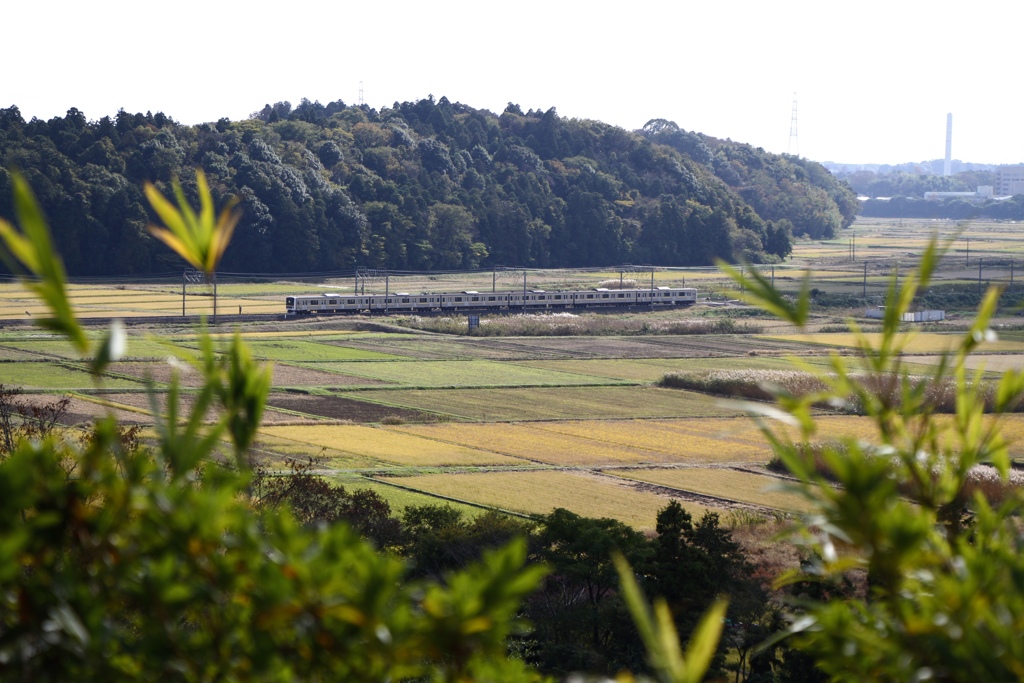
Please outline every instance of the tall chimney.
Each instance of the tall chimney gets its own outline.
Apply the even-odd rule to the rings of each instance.
[[[944,176],[951,176],[951,152],[952,130],[952,113],[948,113],[947,116],[946,137],[945,156],[943,172]]]

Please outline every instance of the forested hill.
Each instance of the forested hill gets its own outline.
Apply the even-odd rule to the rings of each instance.
[[[238,194],[244,213],[221,269],[238,272],[306,272],[343,270],[361,266],[419,270],[472,268],[496,265],[543,267],[603,266],[629,262],[665,265],[705,265],[717,258],[764,261],[786,256],[792,235],[829,236],[852,221],[857,205],[853,193],[816,163],[684,131],[670,121],[654,120],[635,133],[595,121],[560,118],[554,110],[525,112],[511,103],[500,116],[446,100],[430,98],[378,110],[335,102],[268,105],[247,120],[185,127],[164,114],[119,114],[92,122],[74,108],[65,117],[25,122],[16,106],[0,110],[0,216],[12,217],[10,167],[22,170],[44,206],[69,271],[81,275],[119,275],[176,270],[184,265],[160,249],[144,229],[151,219],[141,188],[146,179],[161,185],[178,176],[188,189],[196,166],[204,168],[219,199]]]

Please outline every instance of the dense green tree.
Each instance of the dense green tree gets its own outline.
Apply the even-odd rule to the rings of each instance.
[[[180,268],[183,262],[156,249],[142,228],[151,218],[131,189],[148,180],[163,185],[202,165],[218,198],[233,194],[241,198],[240,237],[224,260],[235,271],[328,271],[364,266],[425,269],[485,267],[491,265],[601,265],[642,261],[673,265],[705,265],[715,258],[763,261],[786,251],[779,234],[771,247],[765,221],[789,220],[794,233],[825,237],[849,222],[857,206],[851,192],[813,162],[772,155],[687,132],[669,121],[655,120],[636,133],[594,121],[561,118],[555,109],[526,111],[512,104],[499,116],[442,98],[400,103],[383,110],[304,100],[296,107],[287,102],[268,104],[245,121],[183,126],[166,114],[120,112],[93,122],[74,107],[63,117],[25,122],[16,106],[0,111],[0,166],[21,168],[28,175],[65,248],[67,266],[73,274],[130,274]],[[9,195],[0,198],[0,209],[11,209]]]

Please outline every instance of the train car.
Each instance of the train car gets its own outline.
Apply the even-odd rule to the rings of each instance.
[[[451,293],[424,293],[416,295],[403,292],[385,295],[341,295],[333,293],[288,296],[285,301],[287,316],[347,313],[433,312],[486,310],[507,311],[628,307],[660,307],[693,305],[697,300],[697,289],[658,287],[654,289],[613,290],[604,288],[585,290],[533,290],[483,293],[469,290]]]

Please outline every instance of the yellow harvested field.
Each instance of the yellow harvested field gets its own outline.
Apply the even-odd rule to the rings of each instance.
[[[985,371],[1002,373],[1008,371],[1024,369],[1024,354],[1014,354],[979,354],[968,356],[966,360],[966,367],[970,370],[984,369]],[[929,365],[936,365],[941,361],[941,356],[916,356],[907,359],[907,362]]]
[[[673,461],[671,454],[648,450],[625,443],[604,443],[600,439],[580,438],[576,436],[543,429],[544,423],[486,424],[449,423],[432,425],[412,425],[387,428],[400,432],[468,447],[476,448],[547,464],[562,465],[636,464]]]
[[[670,502],[668,497],[638,489],[627,482],[611,477],[580,472],[548,471],[530,472],[495,472],[464,474],[437,474],[387,479],[395,483],[429,493],[506,510],[528,514],[547,514],[560,506],[582,516],[615,518],[641,530],[649,530],[655,527],[657,512]],[[683,505],[693,516],[699,517],[706,508],[684,500]]]
[[[787,511],[806,511],[812,509],[809,501],[797,493],[778,489],[784,484],[783,480],[770,476],[722,468],[687,467],[686,468],[633,470],[618,470],[609,474],[667,487]]]
[[[770,457],[768,446],[751,418],[712,418],[697,420],[644,420],[540,422],[535,426],[541,430],[563,433],[584,440],[624,445],[665,454],[661,461],[693,463],[764,462]]]
[[[494,453],[441,442],[373,427],[358,425],[305,425],[301,426],[283,426],[262,428],[261,433],[294,441],[337,450],[348,454],[372,458],[400,465],[423,466],[519,465],[527,464],[524,461]]]
[[[304,462],[307,458],[321,458],[325,467],[340,468],[370,468],[381,467],[382,463],[378,460],[341,451],[331,448],[326,448],[303,442],[273,436],[263,429],[259,434],[253,449],[278,466],[283,466],[284,458],[294,458]]]
[[[961,338],[959,334],[943,334],[920,332],[902,336],[901,340],[904,345],[904,352],[912,354],[933,354],[946,352],[958,344]],[[767,335],[762,338],[782,341],[856,348],[856,336],[849,333],[819,333],[813,334],[779,335]],[[980,353],[1024,353],[1024,342],[1013,340],[998,340],[993,342],[987,342],[980,345]],[[866,336],[875,347],[880,341],[881,335],[877,333],[868,333]]]
[[[180,315],[182,299],[180,294],[164,293],[125,288],[70,285],[68,290],[70,302],[77,315],[83,318],[114,315],[126,317],[150,316],[155,314]],[[34,294],[17,284],[0,285],[0,317],[38,317],[47,313]],[[218,314],[228,316],[237,313],[240,305],[244,313],[284,313],[283,301],[250,299],[222,296],[218,300]],[[213,308],[212,291],[198,296],[191,291],[186,294],[186,314],[195,315],[203,313],[212,314]]]
[[[771,449],[751,417],[690,420],[618,420],[562,421],[500,424],[452,423],[386,427],[388,430],[474,449],[480,449],[523,459],[561,466],[661,463],[697,464],[764,463],[771,459]],[[869,418],[854,416],[820,416],[818,420],[819,430],[813,439],[823,441],[851,438],[870,440],[877,434]],[[1011,417],[1003,433],[1009,438],[1018,433],[1022,444],[1019,449],[1024,455],[1024,415]],[[778,427],[787,433],[792,433],[779,423]]]

